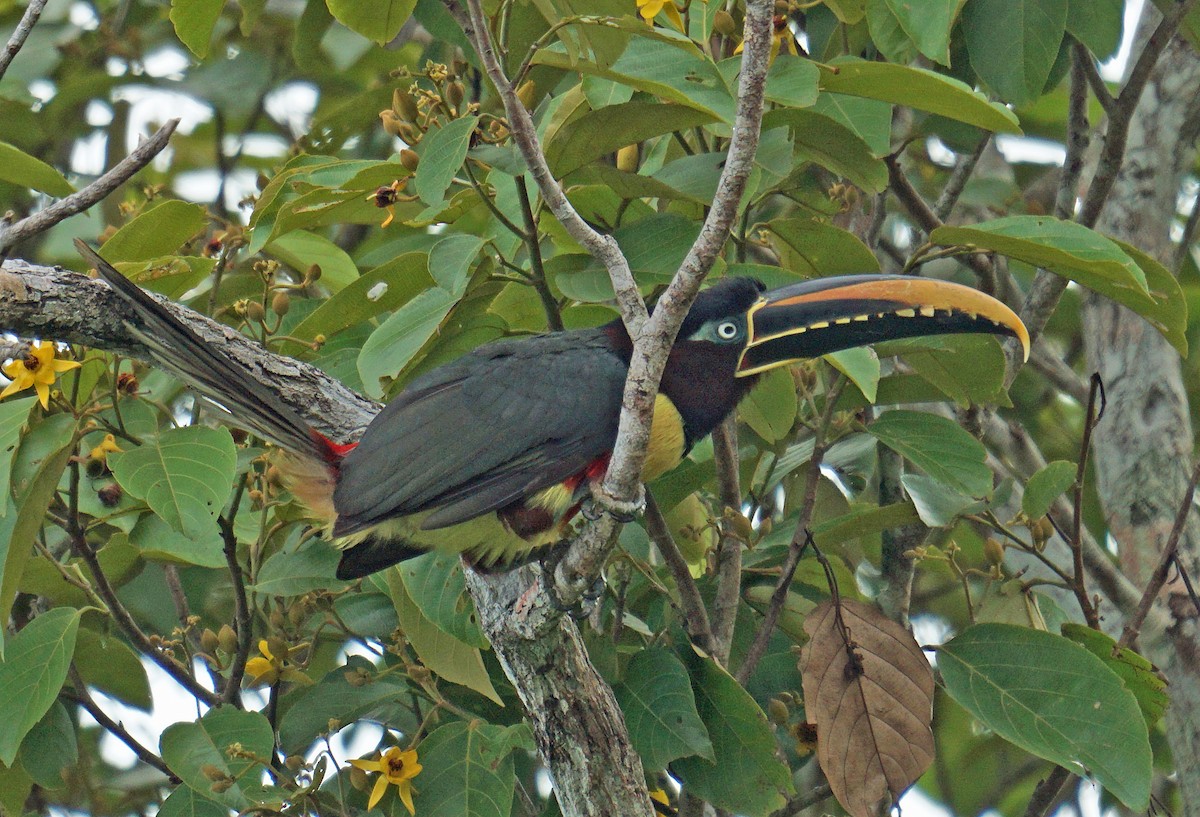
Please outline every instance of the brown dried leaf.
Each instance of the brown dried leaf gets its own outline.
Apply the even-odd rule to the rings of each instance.
[[[811,640],[802,650],[800,662],[806,718],[818,727],[818,759],[836,798],[853,817],[875,817],[881,804],[889,805],[918,778],[932,762],[934,744],[931,728],[934,681],[931,666],[909,632],[867,604],[843,600],[841,604],[846,631],[861,665],[861,672],[853,667],[832,601],[823,602],[806,618],[804,628]]]

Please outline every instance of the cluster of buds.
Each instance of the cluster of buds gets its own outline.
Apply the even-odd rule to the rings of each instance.
[[[430,61],[426,63],[425,70],[414,77],[418,80],[407,87],[394,89],[392,107],[380,112],[381,123],[387,132],[401,139],[410,147],[418,144],[426,133],[462,116],[478,114],[478,102],[465,102],[465,87],[460,77],[467,71],[467,64],[457,61],[451,66]]]

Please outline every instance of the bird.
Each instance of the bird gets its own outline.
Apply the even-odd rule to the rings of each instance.
[[[282,448],[285,483],[342,552],[335,576],[350,581],[433,550],[462,554],[480,569],[502,570],[527,561],[563,539],[593,484],[603,479],[615,442],[632,343],[620,319],[597,327],[492,341],[413,380],[373,418],[358,441],[340,442],[325,437],[244,368],[209,344],[82,241],[75,241],[79,252],[134,311],[126,325],[147,347],[153,361],[229,412],[233,422]],[[967,286],[922,277],[872,274],[816,278],[769,290],[755,278],[726,276],[697,295],[670,350],[655,403],[649,445],[641,477],[646,483],[671,470],[737,406],[763,372],[797,361],[883,340],[953,333],[986,333],[1017,338],[1028,357],[1029,336],[1019,317],[1000,301]]]

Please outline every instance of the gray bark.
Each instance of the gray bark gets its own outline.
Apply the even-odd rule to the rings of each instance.
[[[1189,477],[1193,437],[1179,356],[1149,324],[1125,308],[1094,295],[1087,299],[1083,315],[1088,366],[1102,375],[1108,396],[1107,413],[1097,426],[1093,454],[1098,489],[1125,573],[1143,587],[1169,534]],[[1100,231],[1138,246],[1168,265],[1175,251],[1169,236],[1176,213],[1176,198],[1183,175],[1195,162],[1195,141],[1200,123],[1200,60],[1191,46],[1176,37],[1162,55],[1132,120],[1125,160],[1097,226]],[[1168,731],[1186,815],[1200,815],[1200,649],[1194,612],[1179,604],[1167,628],[1145,628],[1141,647],[1165,672],[1170,682],[1171,704],[1167,717]],[[1200,574],[1200,528],[1193,519],[1180,545],[1181,558],[1193,576]],[[1159,15],[1150,4],[1138,36],[1143,44]]]

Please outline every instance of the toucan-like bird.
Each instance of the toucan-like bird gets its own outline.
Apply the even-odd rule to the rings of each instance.
[[[129,324],[160,364],[233,413],[234,421],[289,451],[283,466],[290,490],[324,523],[334,544],[344,550],[336,576],[355,579],[435,548],[464,553],[480,566],[506,565],[562,538],[592,481],[603,479],[615,441],[632,344],[620,320],[599,327],[491,342],[414,380],[373,419],[358,442],[341,445],[320,434],[247,371],[213,348],[79,240],[78,250],[134,309],[138,322]],[[980,332],[1017,337],[1028,353],[1028,333],[1018,317],[1000,301],[962,285],[908,276],[858,275],[810,280],[771,291],[752,278],[727,277],[698,295],[672,347],[657,397],[643,479],[649,481],[675,467],[695,443],[710,433],[752,388],[759,373],[787,363],[882,340],[949,333]]]

